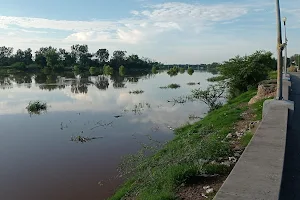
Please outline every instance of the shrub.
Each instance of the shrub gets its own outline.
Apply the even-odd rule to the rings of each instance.
[[[174,67],[169,69],[167,73],[171,76],[176,76],[177,75],[179,71],[179,67],[175,66]]]
[[[124,76],[125,74],[125,68],[122,64],[119,68],[119,75]]]
[[[187,71],[189,75],[192,75],[194,72],[194,68],[193,70],[190,66]]]
[[[103,73],[106,75],[112,75],[113,73],[113,68],[108,65],[104,65],[103,69]]]
[[[77,71],[78,72],[80,68],[78,67],[80,66],[75,65],[74,67],[74,71]]]
[[[152,67],[152,72],[153,74],[157,74],[157,67],[155,66]]]
[[[91,75],[92,75],[96,74],[97,68],[95,67],[90,67],[89,71]]]
[[[13,64],[12,63],[11,67],[17,69],[22,70],[26,68],[26,67],[25,63],[21,62],[17,62]]]
[[[185,71],[185,68],[180,68],[179,71],[182,75]]]
[[[43,111],[46,111],[47,109],[47,104],[39,101],[34,101],[36,102],[29,102],[29,104],[26,108],[29,113],[32,114],[39,114]]]
[[[226,85],[222,83],[221,84],[213,85],[211,85],[205,90],[198,89],[192,90],[192,98],[197,99],[203,102],[209,106],[210,111],[217,109],[222,106],[222,103],[219,101],[223,94],[224,94],[226,87]]]
[[[231,98],[236,96],[252,88],[256,87],[260,81],[265,80],[268,76],[269,70],[270,72],[274,64],[274,60],[272,57],[272,53],[263,51],[257,51],[251,55],[242,57],[238,56],[235,57],[226,62],[219,68],[221,75],[229,79],[229,83],[230,95]]]

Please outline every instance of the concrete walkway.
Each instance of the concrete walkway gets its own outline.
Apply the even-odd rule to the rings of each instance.
[[[291,88],[290,97],[289,97],[291,101],[294,101],[294,112],[291,119],[291,125],[288,126],[285,154],[283,173],[281,187],[279,200],[300,200],[300,73],[293,73],[291,76],[292,87]]]

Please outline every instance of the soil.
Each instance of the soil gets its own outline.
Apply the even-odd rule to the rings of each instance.
[[[187,183],[183,186],[180,187],[178,191],[178,198],[182,200],[195,200],[212,199],[216,193],[222,185],[226,178],[226,176],[217,176],[215,177],[198,177],[194,178]],[[210,188],[213,188],[214,192],[210,194],[206,194],[206,190],[202,188],[206,186],[210,186]]]

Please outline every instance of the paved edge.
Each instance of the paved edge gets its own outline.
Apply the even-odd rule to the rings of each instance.
[[[285,101],[272,100],[264,102],[263,115],[263,119],[260,125],[252,139],[240,158],[222,186],[215,196],[214,200],[250,200],[259,199],[274,200],[279,198],[279,194],[282,176],[285,151],[287,129],[290,111],[294,109],[294,104],[292,101]],[[287,100],[289,95],[289,88],[291,84],[289,80],[284,80],[283,85],[283,97]]]

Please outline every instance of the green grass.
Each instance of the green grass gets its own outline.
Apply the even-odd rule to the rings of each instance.
[[[250,132],[252,131],[248,131],[245,135],[242,136],[240,142],[243,148],[244,146],[244,148],[247,147],[253,136],[254,135]]]
[[[204,119],[192,125],[188,124],[175,130],[175,138],[164,145],[161,149],[156,151],[152,156],[132,155],[123,160],[131,165],[130,167],[134,175],[119,188],[115,195],[110,198],[112,200],[119,200],[123,198],[127,195],[136,197],[135,199],[149,200],[176,199],[176,188],[181,184],[185,182],[192,177],[204,174],[227,174],[231,168],[218,164],[210,164],[208,163],[221,157],[227,157],[233,154],[229,143],[225,138],[233,129],[234,124],[241,119],[241,114],[249,108],[247,103],[256,93],[256,91],[249,91],[230,101],[222,107],[209,113]]]
[[[277,71],[271,71],[270,73],[269,71],[268,79],[277,79]]]

